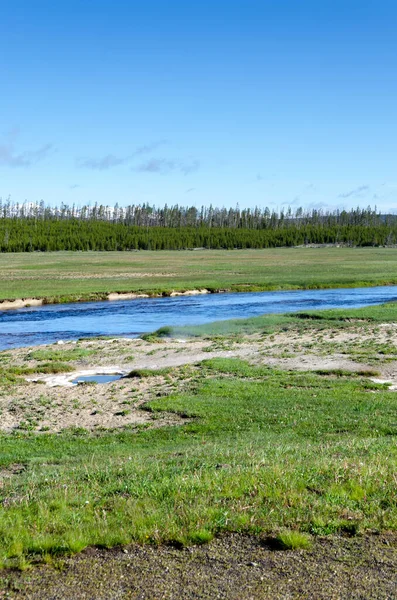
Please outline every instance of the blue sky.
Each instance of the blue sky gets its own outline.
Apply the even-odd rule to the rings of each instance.
[[[328,208],[375,205],[383,211],[397,211],[397,3],[385,0],[201,0],[197,3],[186,0],[5,0],[1,1],[0,46],[0,195],[16,202],[44,200],[48,204],[125,204],[148,202],[155,205],[180,204],[279,208],[286,207]]]

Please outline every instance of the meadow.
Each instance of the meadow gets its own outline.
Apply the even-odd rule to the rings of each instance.
[[[114,292],[126,293],[131,292],[153,295],[196,289],[242,291],[311,288],[371,286],[397,283],[396,263],[397,248],[361,248],[331,247],[313,248],[309,247],[249,250],[228,250],[100,252],[56,252],[12,253],[0,254],[0,300],[12,300],[18,298],[43,298],[48,302],[71,301],[107,298],[108,294]]]

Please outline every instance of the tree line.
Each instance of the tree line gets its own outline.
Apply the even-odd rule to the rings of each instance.
[[[0,252],[58,251],[63,250],[83,251],[96,250],[102,251],[119,250],[152,250],[196,248],[230,249],[237,248],[265,248],[311,244],[339,244],[355,246],[379,246],[397,244],[397,218],[393,215],[383,215],[370,208],[328,212],[317,210],[306,211],[302,208],[277,212],[259,208],[240,210],[238,206],[233,209],[206,207],[200,208],[175,206],[158,208],[144,204],[124,207],[95,205],[78,208],[71,206],[50,207],[41,202],[36,204],[21,204],[0,200]]]

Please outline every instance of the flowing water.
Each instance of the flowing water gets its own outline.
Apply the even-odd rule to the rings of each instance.
[[[147,298],[127,300],[64,304],[5,311],[0,311],[0,350],[16,347],[31,346],[53,343],[60,340],[75,340],[83,337],[114,336],[134,337],[166,325],[176,326],[193,325],[235,318],[244,318],[269,313],[282,313],[314,309],[351,308],[372,305],[397,300],[397,286],[338,289],[213,294],[181,297]]]

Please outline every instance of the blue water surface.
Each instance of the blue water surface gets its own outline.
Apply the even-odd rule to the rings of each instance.
[[[139,299],[51,305],[14,310],[0,311],[0,350],[11,348],[53,343],[59,340],[75,340],[82,337],[109,336],[135,337],[143,333],[152,331],[164,325],[196,325],[213,321],[248,317],[271,313],[282,313],[314,309],[347,308],[361,307],[397,300],[397,285],[377,287],[337,289],[212,294],[170,298],[143,298]]]

